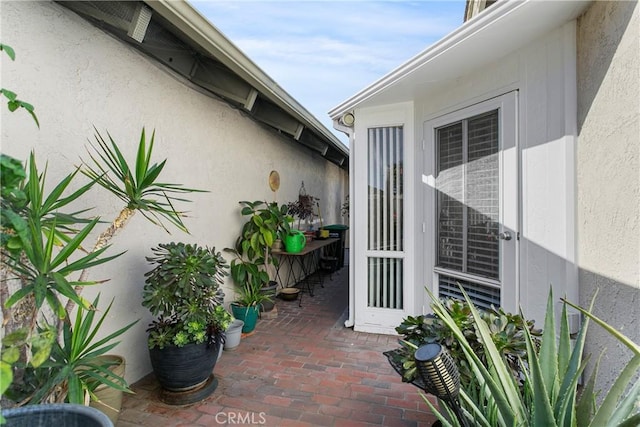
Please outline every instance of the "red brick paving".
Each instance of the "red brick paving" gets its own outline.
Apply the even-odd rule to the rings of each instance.
[[[314,298],[304,294],[301,308],[297,302],[277,301],[277,318],[259,320],[255,332],[242,338],[240,346],[234,351],[224,353],[213,371],[220,384],[214,393],[203,401],[191,405],[179,406],[164,405],[158,398],[159,387],[152,373],[131,387],[137,394],[125,396],[117,427],[145,426],[162,427],[235,425],[296,426],[318,426],[347,427],[381,425],[388,426],[430,426],[436,421],[414,386],[402,383],[381,352],[397,347],[397,337],[362,333],[343,327],[348,297],[348,269],[344,268],[330,280],[326,279],[324,288],[316,286]]]

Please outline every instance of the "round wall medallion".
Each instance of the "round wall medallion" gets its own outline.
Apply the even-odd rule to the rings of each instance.
[[[280,177],[278,172],[274,170],[270,172],[269,179],[269,186],[273,192],[278,191],[280,184]]]

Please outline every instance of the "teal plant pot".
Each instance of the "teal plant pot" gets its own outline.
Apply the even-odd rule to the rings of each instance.
[[[243,333],[247,333],[252,332],[255,328],[258,319],[259,311],[259,307],[255,306],[251,306],[247,307],[239,305],[232,303],[231,307],[233,315],[236,319],[242,320],[244,323],[242,330]]]

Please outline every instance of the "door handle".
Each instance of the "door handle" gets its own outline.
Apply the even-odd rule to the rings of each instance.
[[[508,241],[512,239],[512,236],[510,232],[509,231],[505,231],[501,233],[499,233],[498,237],[503,240]]]

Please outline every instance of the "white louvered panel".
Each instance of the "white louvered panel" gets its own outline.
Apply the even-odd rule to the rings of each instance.
[[[368,236],[367,249],[378,253],[393,252],[401,251],[403,246],[403,201],[402,197],[403,179],[403,132],[402,127],[369,128],[368,137],[368,191],[369,195],[368,210]],[[369,281],[368,303],[370,307],[402,309],[402,259],[379,256],[368,257]]]

